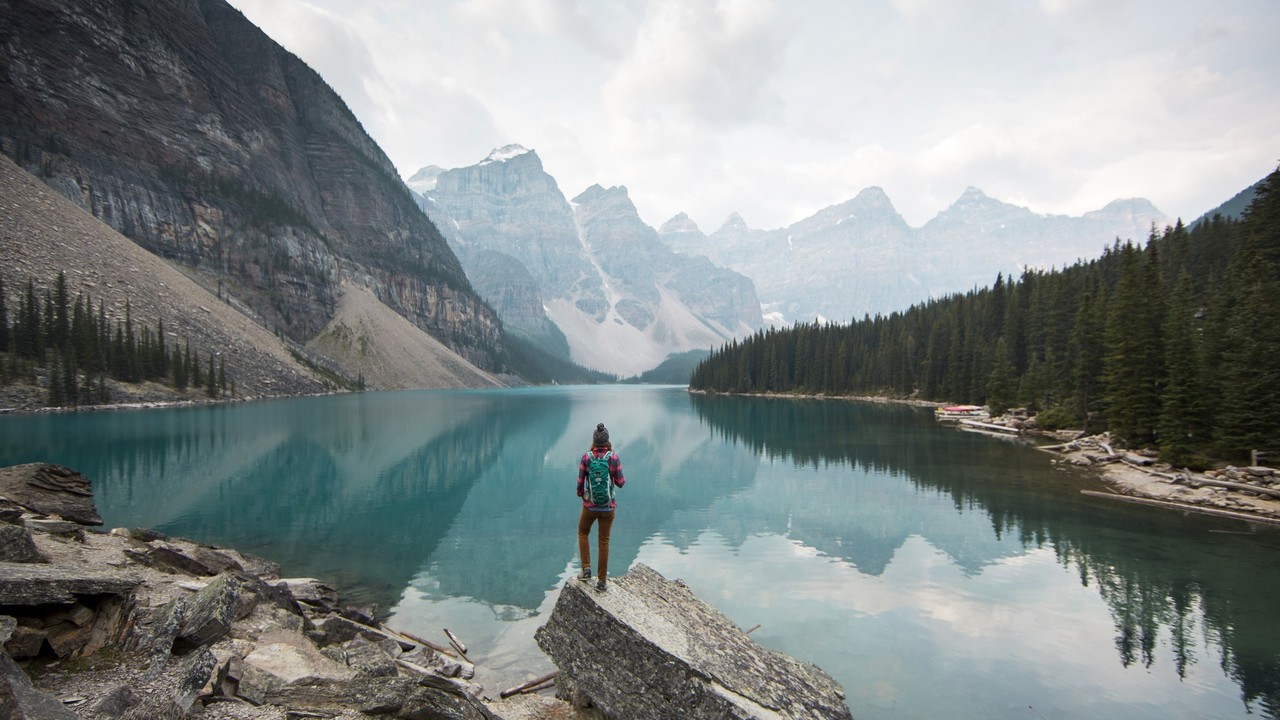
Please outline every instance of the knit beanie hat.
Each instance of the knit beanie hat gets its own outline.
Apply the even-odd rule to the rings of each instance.
[[[593,447],[604,447],[609,441],[609,432],[603,423],[599,423],[596,428],[593,435]]]

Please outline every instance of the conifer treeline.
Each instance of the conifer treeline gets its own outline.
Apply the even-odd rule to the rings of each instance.
[[[130,304],[126,301],[125,316],[113,324],[108,320],[104,301],[99,297],[95,311],[93,299],[82,292],[71,302],[65,273],[60,273],[50,287],[39,293],[32,278],[11,299],[4,277],[0,275],[0,386],[22,380],[36,385],[42,373],[46,378],[48,406],[92,405],[110,402],[107,379],[129,383],[154,381],[183,391],[190,387],[203,389],[210,398],[234,393],[234,380],[229,389],[224,359],[215,368],[213,352],[209,352],[207,368],[187,341],[182,347],[167,344],[163,318],[153,327],[135,327]]]
[[[1215,217],[1188,230],[1181,222],[1151,234],[1144,248],[1118,241],[1097,259],[1054,271],[1026,270],[1018,280],[997,277],[993,286],[935,300],[886,316],[867,317],[847,325],[811,323],[762,331],[718,349],[695,369],[689,382],[692,389],[735,393],[884,394],[962,403],[989,404],[995,413],[1016,405],[1039,410],[1041,423],[1109,431],[1128,447],[1157,446],[1165,459],[1179,465],[1200,465],[1210,456],[1241,460],[1256,448],[1280,457],[1280,173],[1277,169],[1262,184],[1258,196],[1240,221]]]

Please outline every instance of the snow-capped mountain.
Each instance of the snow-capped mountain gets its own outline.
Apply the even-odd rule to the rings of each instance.
[[[411,187],[419,188],[422,207],[439,227],[462,262],[475,289],[493,305],[506,326],[530,336],[550,350],[563,352],[581,365],[621,375],[633,375],[654,367],[672,353],[711,348],[753,332],[764,324],[754,286],[745,276],[718,266],[706,258],[678,255],[658,239],[658,233],[641,221],[624,188],[589,188],[569,203],[534,151],[513,145],[500,148],[476,165],[448,170],[426,167],[410,179]]]
[[[1096,257],[1117,238],[1142,242],[1153,224],[1161,226],[1169,220],[1146,199],[1119,200],[1079,217],[1037,214],[1027,209],[991,199],[975,188],[968,188],[957,201],[919,229],[909,227],[880,188],[871,187],[849,201],[825,209],[784,229],[752,230],[735,212],[709,237],[678,215],[663,226],[660,238],[678,252],[702,254],[755,280],[767,321],[776,325],[821,319],[845,323],[868,314],[889,313],[929,299],[992,284],[998,273],[1018,275],[1025,268],[1063,267],[1083,258]]]

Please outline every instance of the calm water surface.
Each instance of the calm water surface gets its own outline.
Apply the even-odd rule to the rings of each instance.
[[[576,572],[576,464],[597,422],[607,423],[629,480],[620,495],[609,563],[615,575],[639,561],[687,584],[743,627],[761,624],[753,639],[823,667],[842,683],[859,720],[927,718],[1280,718],[1280,534],[1244,525],[1084,498],[1077,491],[1091,480],[1052,467],[1046,454],[1009,442],[937,426],[925,410],[848,402],[691,397],[681,388],[593,387],[581,388],[373,393],[200,408],[0,417],[0,463],[56,461],[89,475],[106,526],[142,526],[253,552],[280,561],[285,575],[325,577],[359,602],[377,602],[392,626],[442,640],[445,626],[466,640],[490,693],[551,667],[531,639],[554,603],[556,589]]]

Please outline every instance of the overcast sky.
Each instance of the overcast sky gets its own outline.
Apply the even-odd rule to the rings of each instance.
[[[684,210],[709,234],[736,210],[754,228],[779,228],[854,196],[866,186],[881,186],[910,224],[918,227],[955,201],[968,185],[1036,212],[1078,215],[1118,198],[1146,197],[1169,216],[1193,219],[1274,170],[1280,158],[1280,2],[1273,0],[419,0],[231,0],[249,19],[319,72],[340,94],[405,178],[430,163],[450,168],[476,164],[494,148],[514,142],[535,150],[569,199],[592,184],[626,186],[644,221],[655,227]]]

